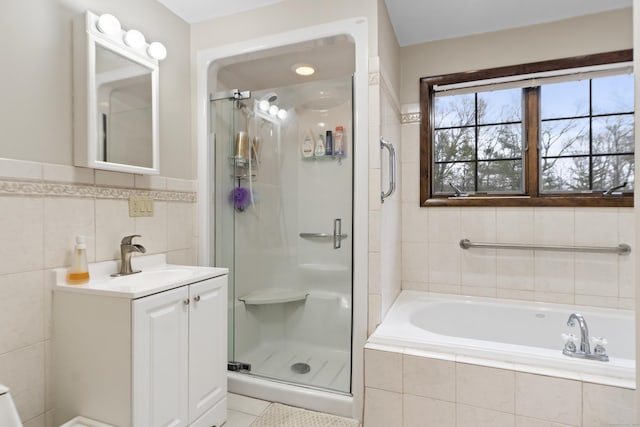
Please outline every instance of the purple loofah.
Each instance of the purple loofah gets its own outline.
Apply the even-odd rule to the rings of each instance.
[[[229,201],[233,203],[235,208],[240,211],[244,211],[249,205],[251,201],[250,193],[248,189],[243,187],[236,187],[229,193]]]

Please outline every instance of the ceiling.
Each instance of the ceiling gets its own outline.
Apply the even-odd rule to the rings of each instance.
[[[535,24],[622,8],[631,7],[633,0],[537,0],[533,1],[511,0],[385,0],[396,35],[401,46],[406,46],[424,42],[457,37]],[[280,2],[279,0],[157,0],[189,23],[200,22],[208,19],[230,15]]]

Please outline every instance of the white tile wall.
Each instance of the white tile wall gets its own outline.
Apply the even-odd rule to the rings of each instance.
[[[88,262],[118,259],[120,239],[126,234],[143,234],[139,240],[151,253],[168,252],[168,260],[189,260],[190,265],[196,263],[197,231],[195,227],[195,202],[155,201],[155,217],[132,219],[128,214],[128,199],[97,198],[85,190],[93,188],[94,183],[107,191],[112,188],[130,190],[195,191],[194,181],[152,177],[145,177],[58,165],[0,159],[0,188],[13,189],[0,194],[0,308],[0,382],[9,387],[25,426],[50,426],[54,400],[51,394],[51,350],[51,291],[46,284],[45,275],[49,268],[68,266],[76,235],[86,235]]]
[[[364,425],[367,427],[378,427],[401,426],[403,422],[403,394],[369,387],[365,387],[365,393],[364,416]]]
[[[436,354],[399,348],[395,351],[390,347],[387,352],[375,347],[366,349],[365,369],[365,381],[366,387],[364,427],[377,426],[448,426],[469,427],[486,426],[549,427],[634,425],[635,418],[633,390],[516,371],[464,363],[461,358],[456,361],[450,358],[441,359]],[[398,369],[402,375],[399,382]]]
[[[403,175],[402,196],[403,288],[448,293],[459,293],[504,298],[634,309],[635,270],[632,257],[619,255],[509,250],[461,250],[457,243],[463,238],[483,242],[558,245],[612,246],[626,242],[635,249],[633,208],[580,208],[514,207],[494,208],[420,207],[418,202],[419,142],[419,123],[407,123],[402,126],[402,167]],[[417,264],[417,260],[409,248],[416,248],[426,243],[427,272]]]
[[[395,299],[400,290],[404,268],[422,268],[411,261],[405,266],[403,260],[406,254],[402,242],[403,211],[400,190],[404,177],[399,159],[403,156],[401,141],[400,111],[397,98],[386,81],[379,59],[373,56],[370,60],[369,79],[369,189],[369,278],[368,291],[369,295],[368,330],[373,331]],[[389,178],[388,158],[385,151],[383,162],[379,142],[381,135],[394,145],[398,158],[396,163],[397,171],[397,191],[382,204],[380,198],[381,188],[388,188]],[[426,259],[424,244],[413,259],[419,258]],[[422,228],[423,238],[426,234],[426,223]]]

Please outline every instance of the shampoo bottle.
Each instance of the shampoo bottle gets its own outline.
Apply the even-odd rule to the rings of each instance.
[[[325,148],[324,135],[320,134],[317,141],[316,142],[314,154],[315,157],[321,157],[325,155],[326,148],[325,150]]]
[[[333,154],[336,156],[345,156],[345,151],[344,130],[343,126],[337,126],[335,130],[334,137],[334,147]]]
[[[74,250],[73,250],[71,266],[68,271],[67,276],[67,282],[74,285],[87,283],[89,280],[89,275],[86,251],[86,248],[84,236],[76,236],[76,244]]]
[[[301,147],[301,153],[303,158],[309,158],[313,156],[314,154],[314,144],[309,136],[307,135],[304,140]]]

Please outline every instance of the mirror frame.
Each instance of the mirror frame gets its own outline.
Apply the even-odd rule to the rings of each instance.
[[[96,26],[99,17],[91,12],[87,11],[74,20],[73,55],[74,64],[73,87],[74,155],[74,165],[83,167],[136,174],[155,175],[159,174],[159,107],[158,96],[159,70],[158,61],[146,55],[148,44],[138,49],[127,46],[122,42],[125,31],[121,29],[118,34],[112,35],[105,34],[99,31]],[[152,167],[147,167],[102,161],[98,157],[97,90],[96,85],[96,46],[99,46],[148,69],[151,71],[152,147]]]

